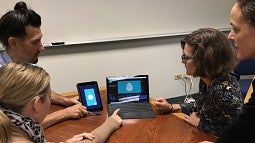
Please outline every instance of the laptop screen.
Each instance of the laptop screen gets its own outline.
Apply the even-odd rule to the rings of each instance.
[[[108,103],[113,104],[123,103],[132,102],[138,102],[149,101],[149,90],[148,75],[141,75],[137,76],[133,76],[113,77],[106,77],[107,87]]]

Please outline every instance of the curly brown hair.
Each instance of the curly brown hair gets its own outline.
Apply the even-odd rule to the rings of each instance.
[[[199,76],[200,77],[205,77],[213,79],[223,75],[226,74],[230,73],[232,71],[236,64],[237,60],[234,50],[230,45],[224,33],[212,28],[203,28],[195,31],[190,34],[189,34],[181,41],[182,49],[184,48],[185,44],[187,44],[192,47],[193,51],[193,60],[195,65],[197,69],[193,75],[195,77]]]

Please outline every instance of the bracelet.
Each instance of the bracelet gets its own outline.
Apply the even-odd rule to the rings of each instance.
[[[169,103],[170,107],[170,111],[172,111],[173,107],[171,103]]]

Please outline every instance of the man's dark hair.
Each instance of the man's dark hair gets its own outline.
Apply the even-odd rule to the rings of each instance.
[[[9,47],[8,40],[11,37],[19,37],[21,38],[25,36],[26,34],[25,28],[28,26],[36,27],[40,27],[41,25],[41,16],[31,9],[28,9],[26,3],[21,1],[22,2],[17,2],[14,8],[14,10],[12,10],[3,15],[0,20],[0,40],[3,45],[7,48]]]

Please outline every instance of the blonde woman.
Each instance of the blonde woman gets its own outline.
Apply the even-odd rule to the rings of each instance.
[[[10,143],[10,137],[12,132],[11,127],[11,122],[9,118],[0,110],[0,143]]]
[[[12,126],[6,130],[5,134],[9,134],[10,129],[12,133],[10,138],[12,142],[34,142],[41,143],[46,142],[43,132],[43,128],[40,124],[44,119],[48,113],[50,109],[51,90],[50,83],[50,77],[48,73],[43,69],[37,66],[34,66],[28,63],[20,62],[12,62],[5,65],[0,68],[0,101],[1,109],[11,122]],[[112,132],[120,127],[122,120],[117,114],[118,110],[116,110],[111,117],[107,118],[105,122],[101,126],[90,133],[83,133],[75,136],[67,141],[68,142],[105,142],[108,137]],[[6,117],[1,115],[1,118]],[[9,138],[5,139],[8,140]]]

